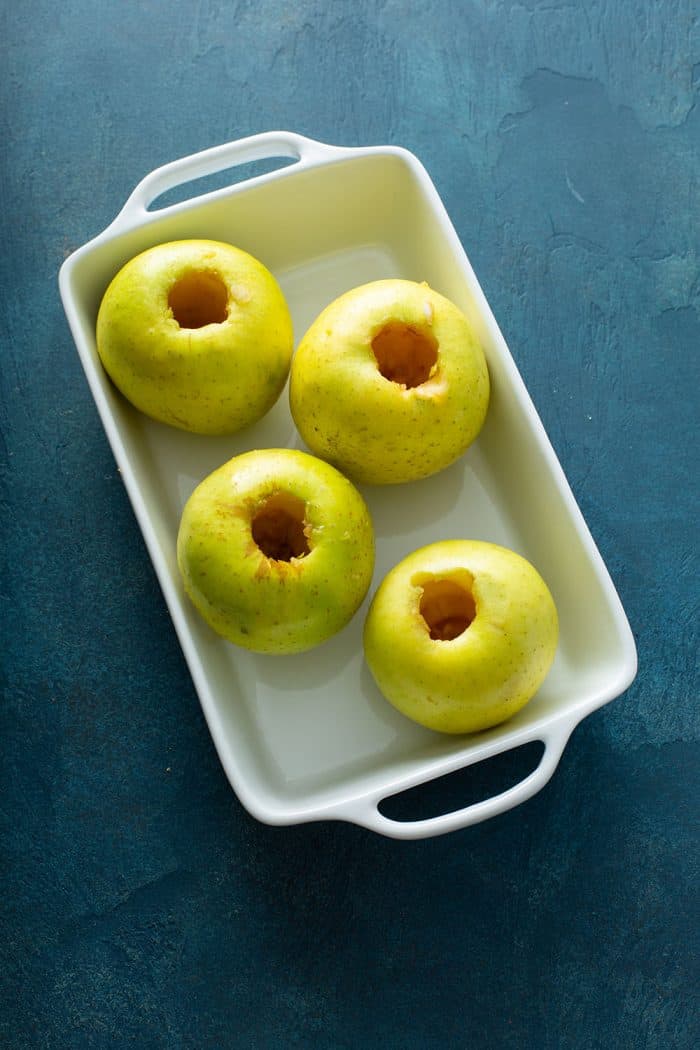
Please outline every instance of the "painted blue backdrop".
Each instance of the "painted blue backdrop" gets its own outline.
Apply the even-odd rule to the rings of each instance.
[[[11,1048],[525,1048],[688,1048],[700,1045],[693,975],[697,944],[692,905],[697,883],[697,414],[699,330],[700,36],[693,0],[542,0],[331,2],[324,0],[165,3],[26,0],[2,14],[2,278],[1,501],[3,522],[1,751],[0,1042]],[[215,754],[143,544],[94,407],[58,300],[56,274],[65,256],[108,224],[142,175],[169,160],[242,135],[282,127],[341,144],[397,143],[414,150],[427,166],[458,230],[626,606],[639,647],[640,673],[626,696],[587,719],[575,732],[552,783],[528,804],[492,822],[445,838],[402,845],[343,824],[271,829],[251,820],[229,788]],[[436,806],[461,801],[466,784],[437,786]]]

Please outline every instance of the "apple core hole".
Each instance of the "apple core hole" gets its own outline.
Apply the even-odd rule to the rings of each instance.
[[[476,617],[476,604],[469,584],[458,582],[452,579],[443,578],[426,581],[423,585],[419,608],[430,634],[431,639],[442,641],[450,641],[464,633]]]
[[[211,324],[219,324],[226,320],[228,312],[228,289],[219,275],[213,272],[193,270],[185,274],[174,283],[169,291],[168,302],[174,318],[181,329],[196,329]]]
[[[310,550],[305,529],[305,503],[290,493],[280,492],[271,495],[257,511],[252,520],[252,535],[255,542],[264,555],[272,560],[288,562],[293,558],[301,558],[308,554]]]
[[[397,321],[389,321],[374,337],[371,345],[381,375],[386,379],[410,389],[419,386],[428,380],[438,359],[438,342],[429,331]]]

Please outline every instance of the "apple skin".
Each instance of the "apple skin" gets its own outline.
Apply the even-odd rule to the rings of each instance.
[[[387,574],[372,600],[364,626],[365,657],[381,693],[402,713],[419,724],[444,733],[470,733],[486,729],[509,719],[533,697],[549,671],[558,643],[558,617],[553,599],[541,576],[527,560],[511,550],[483,541],[453,540],[436,542],[411,553]],[[450,640],[433,639],[419,606],[427,583],[438,579],[466,583],[474,601],[471,624],[460,634]]]
[[[329,461],[358,482],[372,484],[404,483],[441,471],[459,457],[478,435],[487,413],[490,391],[489,375],[483,350],[471,323],[454,304],[424,283],[392,279],[372,282],[345,293],[324,309],[302,338],[293,359],[290,376],[290,408],[298,430],[311,452]],[[427,379],[413,388],[387,378],[380,372],[372,343],[378,334],[393,322],[426,334],[437,342],[437,359]]]
[[[288,449],[262,449],[238,455],[209,475],[195,490],[183,510],[177,541],[177,558],[185,589],[200,614],[219,635],[242,647],[263,653],[288,653],[304,651],[320,644],[347,624],[360,606],[370,585],[374,564],[374,533],[367,505],[351,482],[330,465],[306,453]],[[304,534],[310,553],[284,561],[266,556],[253,538],[253,523],[262,508],[282,492],[303,503]]]
[[[134,406],[152,418],[187,431],[215,435],[233,433],[261,418],[276,402],[287,379],[293,348],[292,324],[286,301],[273,275],[257,259],[232,245],[210,240],[180,240],[157,245],[132,258],[114,277],[103,297],[97,319],[97,347],[103,366],[117,387]],[[225,319],[198,327],[180,327],[168,300],[174,286],[188,274],[205,274],[204,280],[219,279],[218,288],[223,298]]]

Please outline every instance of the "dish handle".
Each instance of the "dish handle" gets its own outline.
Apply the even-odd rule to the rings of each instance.
[[[345,804],[335,816],[352,822],[389,837],[400,839],[415,839],[432,837],[473,825],[502,813],[527,800],[544,787],[554,773],[575,724],[561,722],[556,724],[545,732],[518,741],[509,748],[496,748],[480,755],[476,762],[484,760],[502,752],[538,740],[544,745],[544,751],[536,768],[522,780],[499,794],[457,810],[431,818],[412,821],[403,821],[390,818],[380,812],[379,805],[386,794],[362,797]],[[403,784],[394,794],[419,785],[419,783]]]
[[[305,166],[345,153],[348,149],[325,144],[290,131],[271,131],[228,142],[178,159],[153,170],[139,182],[110,227],[112,233],[117,226],[122,231],[140,223],[151,214],[148,207],[162,194],[184,183],[215,174],[238,165],[278,157],[289,158]],[[159,217],[182,205],[176,204],[156,210]],[[249,180],[241,179],[241,184]]]

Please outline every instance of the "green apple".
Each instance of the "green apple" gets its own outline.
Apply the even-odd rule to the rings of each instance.
[[[178,428],[204,434],[229,434],[259,420],[276,402],[287,380],[293,347],[292,325],[287,304],[275,278],[258,259],[232,245],[210,240],[182,240],[156,245],[130,260],[115,276],[102,299],[97,320],[97,350],[108,375],[129,401],[147,415]]]
[[[294,355],[290,376],[290,407],[296,426],[309,449],[360,482],[375,484],[399,483],[415,480],[442,470],[459,457],[479,434],[488,408],[490,385],[484,352],[472,325],[458,307],[426,284],[397,279],[377,281],[353,289],[332,302],[309,327]]]
[[[558,619],[554,601],[541,576],[527,560],[511,550],[486,542],[466,540],[439,541],[413,552],[388,573],[375,594],[365,621],[364,644],[366,660],[381,692],[396,708],[417,723],[444,733],[469,733],[489,728],[511,717],[529,701],[541,685],[554,659],[558,638]]]
[[[310,649],[333,635],[349,622],[365,597],[371,581],[374,562],[374,540],[372,524],[366,504],[352,483],[332,466],[304,452],[287,449],[266,449],[247,452],[234,458],[208,476],[195,490],[183,510],[177,541],[177,557],[186,592],[201,615],[218,634],[243,647],[260,652],[289,653]]]

